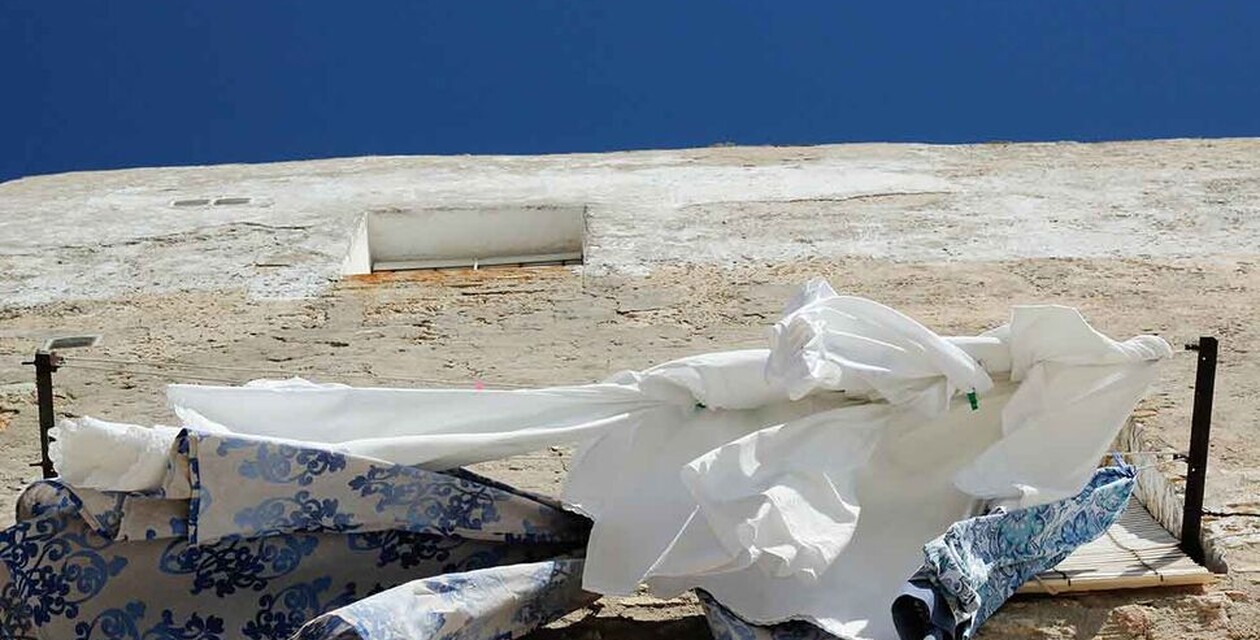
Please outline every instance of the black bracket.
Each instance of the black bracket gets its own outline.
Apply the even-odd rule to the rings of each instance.
[[[42,468],[43,478],[54,478],[56,474],[49,452],[49,447],[52,441],[50,431],[56,424],[52,375],[60,367],[61,357],[54,351],[41,349],[35,353],[34,360],[22,363],[35,366],[36,374],[36,389],[40,437],[41,457],[40,462],[30,464]]]
[[[1201,536],[1202,522],[1214,389],[1218,351],[1218,340],[1214,337],[1201,337],[1197,343],[1187,344],[1185,349],[1198,352],[1191,430],[1190,448],[1187,458],[1187,471],[1181,535],[1181,549],[1198,564],[1205,564],[1205,558]]]

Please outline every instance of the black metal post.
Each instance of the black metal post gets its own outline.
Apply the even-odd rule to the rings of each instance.
[[[36,370],[36,387],[40,435],[41,461],[31,466],[41,466],[44,479],[55,477],[56,473],[48,451],[51,440],[49,432],[55,425],[54,399],[52,381],[52,373],[58,369],[59,358],[55,352],[41,350],[36,352],[33,363]]]
[[[1181,547],[1186,554],[1201,565],[1205,562],[1204,552],[1201,541],[1201,532],[1213,398],[1218,349],[1218,340],[1214,337],[1200,337],[1198,344],[1188,344],[1185,348],[1198,352],[1190,444],[1181,536]]]

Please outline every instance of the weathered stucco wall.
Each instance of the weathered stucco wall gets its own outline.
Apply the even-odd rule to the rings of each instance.
[[[317,295],[338,277],[361,215],[372,209],[554,204],[588,206],[587,272],[645,273],[657,265],[775,263],[814,257],[856,256],[914,262],[995,260],[1036,257],[1189,257],[1253,252],[1260,240],[1260,139],[1082,144],[1076,143],[960,146],[852,145],[793,148],[734,148],[529,157],[392,157],[67,174],[16,180],[0,186],[0,303],[25,304],[80,297],[100,298],[136,291],[243,289],[259,299]],[[174,206],[176,200],[248,196],[250,204]]]

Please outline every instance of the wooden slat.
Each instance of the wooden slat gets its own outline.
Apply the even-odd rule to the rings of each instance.
[[[1203,584],[1211,582],[1215,578],[1208,570],[1189,559],[1180,549],[1177,539],[1156,522],[1149,512],[1134,500],[1104,536],[1079,548],[1052,570],[1043,573],[1020,588],[1018,593],[1054,593]]]

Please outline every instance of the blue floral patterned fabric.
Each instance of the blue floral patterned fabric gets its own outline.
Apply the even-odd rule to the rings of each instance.
[[[1040,572],[1053,568],[1077,548],[1103,534],[1124,511],[1133,490],[1135,472],[1129,465],[1100,468],[1085,488],[1072,498],[1036,507],[975,517],[955,523],[941,536],[924,545],[925,565],[910,578],[911,584],[922,585],[894,603],[892,612],[903,640],[933,638],[944,640],[968,638],[1024,583]],[[755,625],[745,621],[705,593],[698,593],[715,640],[823,640],[834,637],[806,622],[795,621],[774,625]]]
[[[1100,468],[1080,493],[1068,499],[1044,505],[978,517],[954,523],[944,534],[925,545],[925,564],[912,579],[923,581],[942,597],[949,609],[956,627],[941,637],[967,638],[1023,584],[1036,575],[1057,565],[1078,547],[1102,535],[1123,512],[1134,489],[1135,471],[1130,465]]]
[[[576,580],[590,523],[544,499],[463,472],[435,473],[276,442],[185,432],[177,441],[166,486],[174,488],[159,495],[131,495],[76,489],[51,480],[34,483],[20,498],[18,524],[0,533],[0,638],[173,640],[516,637],[590,600]]]
[[[319,617],[307,624],[297,636],[297,640],[363,640],[383,638],[443,638],[453,640],[481,640],[517,637],[596,599],[595,595],[581,591],[582,559],[557,559],[543,562],[485,569],[415,581],[360,600]]]
[[[524,493],[462,471],[442,473],[278,442],[253,440],[185,431],[176,440],[177,453],[189,460],[191,540],[203,544],[230,537],[254,537],[300,531],[355,532],[402,530],[471,539],[510,542],[584,542],[590,524],[563,511],[551,500]]]

